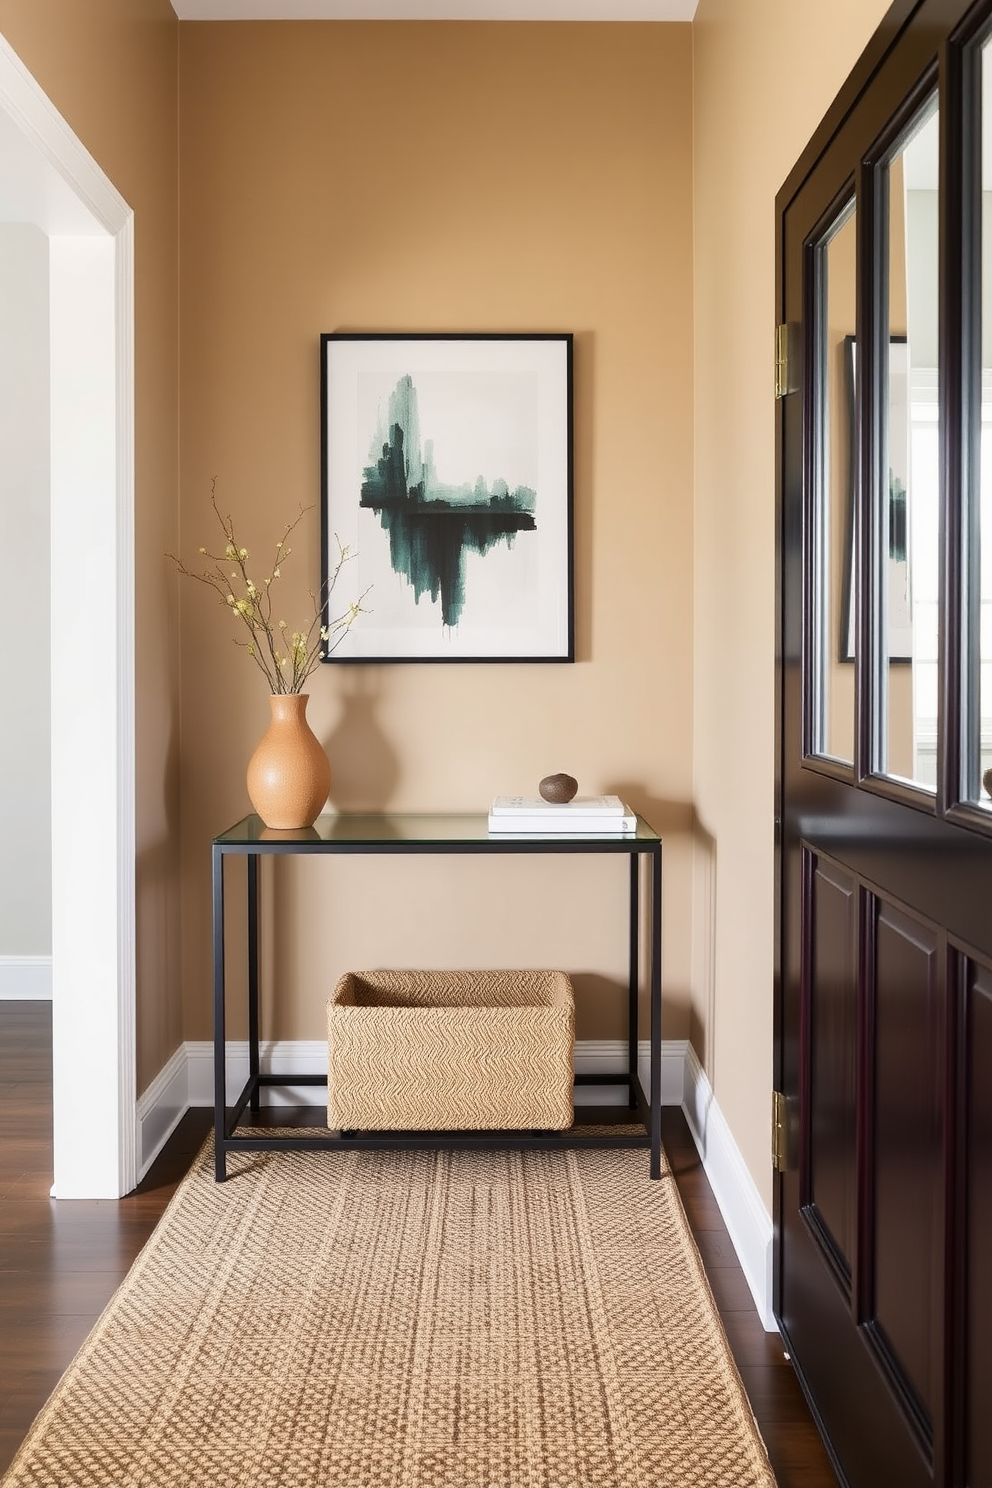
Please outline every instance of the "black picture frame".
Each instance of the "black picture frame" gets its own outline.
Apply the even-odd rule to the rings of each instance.
[[[362,612],[327,659],[328,663],[574,661],[573,566],[573,339],[571,333],[406,334],[331,332],[321,334],[321,505],[323,594],[344,548],[348,589],[365,595]],[[328,626],[348,598],[340,584],[324,607]]]

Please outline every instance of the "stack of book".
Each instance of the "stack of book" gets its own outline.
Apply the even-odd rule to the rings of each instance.
[[[599,796],[578,796],[566,804],[551,804],[539,797],[499,796],[494,798],[488,819],[489,833],[546,834],[550,835],[575,834],[584,835],[634,832],[637,826],[637,816],[615,795]]]

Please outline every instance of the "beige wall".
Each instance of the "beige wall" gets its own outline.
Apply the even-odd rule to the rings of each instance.
[[[135,511],[136,587],[138,1089],[142,1090],[182,1039],[179,986],[178,803],[178,643],[176,581],[162,555],[177,544],[178,208],[177,73],[178,22],[167,0],[0,0],[0,31],[135,212],[136,468]],[[85,614],[71,624],[69,640],[79,648],[81,666],[98,665],[103,637],[87,634]]]
[[[330,756],[335,806],[484,811],[495,792],[531,792],[546,772],[569,770],[586,791],[618,791],[665,833],[665,1036],[688,1034],[692,675],[691,35],[689,26],[432,23],[195,24],[181,26],[182,530],[187,557],[210,538],[209,479],[252,545],[272,542],[285,519],[319,494],[318,340],[322,330],[574,331],[577,664],[325,667],[312,679],[310,717]],[[438,859],[413,863],[381,860],[283,866],[272,955],[280,968],[275,1032],[284,1037],[322,1038],[324,1000],[339,971],[368,964],[554,964],[578,975],[580,1038],[618,1036],[626,954],[624,861]],[[248,810],[244,767],[267,718],[266,691],[207,593],[190,584],[183,598],[183,732],[184,976],[186,1037],[209,1034],[209,839]],[[291,560],[298,578],[319,580],[316,513]]]
[[[772,388],[775,262],[775,195],[888,7],[885,0],[701,0],[693,27],[694,84],[695,362],[694,800],[698,820],[694,874],[693,995],[692,1037],[715,1089],[716,1098],[767,1204],[771,1208],[770,1093],[772,1085],[775,450]]]
[[[265,692],[204,595],[189,585],[182,596],[181,752],[175,584],[160,555],[208,541],[210,477],[252,544],[268,542],[289,513],[318,496],[317,344],[321,330],[572,330],[575,335],[577,665],[323,668],[312,682],[311,718],[329,750],[338,807],[483,809],[494,791],[528,791],[547,770],[569,769],[587,790],[618,790],[665,832],[665,1036],[692,1036],[758,1186],[769,1204],[768,1097],[771,1084],[774,569],[774,418],[771,383],[776,192],[887,6],[874,0],[701,0],[695,25],[176,24],[164,0],[0,0],[0,28],[136,211],[140,1089],[181,1039],[209,1036],[209,838],[245,811],[244,766],[266,719]],[[582,1038],[615,1035],[625,960],[624,875],[612,864],[430,861],[414,878],[400,859],[282,869],[266,931],[273,1033],[319,1039],[324,994],[340,969],[362,964],[555,962],[579,975]],[[176,349],[176,209],[181,176],[183,276],[181,380]],[[315,517],[292,558],[305,587],[319,572]],[[183,391],[181,533],[175,503],[178,383]],[[177,962],[179,840],[182,844],[182,1006]],[[175,148],[178,44],[181,173]]]

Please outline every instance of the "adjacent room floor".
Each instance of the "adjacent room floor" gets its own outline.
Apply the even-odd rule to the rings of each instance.
[[[210,1127],[211,1111],[190,1110],[137,1191],[120,1201],[52,1201],[51,1196],[51,1007],[45,1002],[0,1002],[0,1472],[5,1470],[36,1414],[144,1243]],[[663,1138],[721,1316],[781,1488],[836,1488],[836,1480],[779,1337],[764,1332],[681,1110],[667,1106],[663,1119]],[[323,1111],[306,1118],[319,1125]]]

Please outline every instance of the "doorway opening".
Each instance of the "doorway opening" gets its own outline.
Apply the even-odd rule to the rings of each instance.
[[[136,1177],[134,794],[133,405],[133,213],[4,39],[0,36],[0,202],[5,220],[31,224],[48,238],[50,379],[51,681],[51,797],[54,1197],[116,1198],[133,1187]],[[82,581],[87,595],[85,619],[73,612]]]

